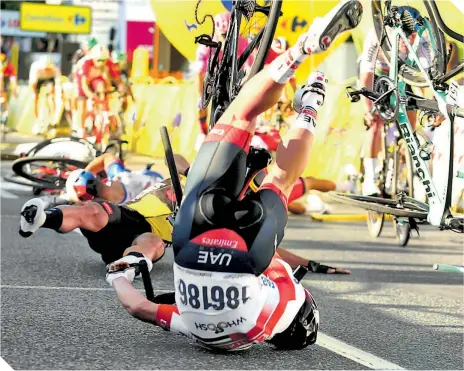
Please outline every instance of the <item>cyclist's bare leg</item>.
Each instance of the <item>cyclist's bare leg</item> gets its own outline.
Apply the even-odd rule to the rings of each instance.
[[[165,249],[165,244],[163,240],[159,237],[152,233],[148,232],[143,234],[139,236],[134,240],[132,245],[124,251],[123,256],[127,255],[131,252],[137,252],[142,254],[153,262],[160,259],[164,255]]]
[[[109,218],[107,213],[100,204],[93,202],[89,202],[82,205],[74,205],[59,207],[62,213],[62,223],[58,230],[63,233],[67,233],[72,231],[77,228],[82,228],[94,232],[98,232],[108,224]]]
[[[339,34],[357,26],[362,16],[362,5],[357,1],[346,1],[333,8],[327,15],[322,18],[315,20],[306,33],[302,34],[295,45],[278,57],[268,66],[255,76],[243,86],[238,95],[232,102],[217,123],[230,125],[253,134],[255,130],[256,117],[276,104],[282,94],[283,89],[301,63],[311,54],[319,53],[327,49]]]
[[[34,114],[36,119],[38,118],[39,98],[39,93],[34,93]]]

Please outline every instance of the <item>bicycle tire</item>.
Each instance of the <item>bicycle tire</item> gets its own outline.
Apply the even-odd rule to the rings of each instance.
[[[183,195],[182,189],[174,158],[171,144],[166,126],[162,126],[160,130],[161,130],[161,136],[164,149],[165,153],[165,156],[172,183],[176,197],[178,208],[180,205]]]
[[[367,214],[367,220],[366,218],[368,229],[370,236],[375,238],[379,237],[383,229],[385,217],[385,214],[376,212],[368,209]]]
[[[98,152],[94,145],[85,139],[77,137],[72,136],[68,137],[58,137],[50,139],[45,140],[40,142],[26,153],[26,157],[36,156],[35,155],[48,145],[60,142],[78,142],[82,144],[89,149],[89,153],[93,153],[94,157],[98,155]]]
[[[387,199],[377,197],[354,195],[341,193],[332,191],[333,192],[329,192],[329,197],[336,201],[365,209],[396,216],[417,218],[420,219],[426,219],[428,212],[428,205],[408,197],[405,197],[404,208],[397,208],[397,200]]]
[[[433,12],[427,0],[423,0],[433,33],[432,37],[435,39],[437,48],[436,49],[438,58],[435,58],[434,65],[434,70],[442,75],[446,72],[447,60],[446,44],[444,34],[438,26],[433,14]],[[398,70],[398,74],[407,84],[418,87],[428,87],[429,85],[418,67],[409,66],[403,63]],[[383,33],[384,21],[383,6],[387,0],[372,0],[371,5],[374,27],[379,43]],[[390,64],[391,56],[391,43],[388,37],[386,37],[380,46],[386,58],[388,64]]]
[[[262,69],[275,33],[282,4],[282,0],[269,0],[266,4],[269,10],[261,40],[258,46],[257,52],[249,73],[245,81],[240,80],[235,81],[234,69],[236,69],[237,76],[243,65],[235,68],[236,64],[241,58],[241,56],[235,55],[231,55],[230,60],[226,60],[226,52],[232,47],[237,48],[238,41],[235,36],[234,29],[241,24],[241,18],[245,13],[239,9],[248,3],[256,4],[256,0],[237,0],[231,12],[232,14],[226,38],[224,41],[224,54],[219,66],[208,66],[207,76],[205,76],[205,83],[201,98],[206,101],[211,100],[211,108],[209,126],[210,131],[224,111],[233,100],[240,90],[241,86],[255,75]],[[211,97],[205,97],[208,90],[207,85],[214,91]],[[215,68],[222,73],[214,72]],[[228,91],[224,95],[224,89]],[[223,80],[226,75],[226,81]],[[244,65],[244,63],[246,59],[242,61]],[[213,71],[209,70],[213,67]]]
[[[413,197],[414,193],[413,182],[413,176],[412,158],[407,148],[407,146],[404,140],[400,140],[394,149],[394,166],[392,186],[392,195],[396,195],[399,191],[400,173],[400,161],[402,149],[404,149],[404,151],[407,175],[407,193],[409,197]],[[411,233],[411,228],[409,222],[400,221],[394,218],[393,223],[394,232],[399,245],[404,247],[408,244]]]
[[[31,163],[36,162],[40,162],[59,163],[72,166],[78,168],[85,168],[88,163],[76,160],[66,158],[56,157],[51,157],[33,156],[31,157],[27,157],[21,158],[13,162],[12,169],[17,175],[34,182],[41,186],[41,187],[53,189],[63,189],[65,185],[66,180],[60,177],[53,180],[45,180],[48,178],[39,178],[32,175],[24,170],[24,166]],[[51,177],[48,179],[52,179]]]
[[[37,187],[42,187],[43,185],[31,181],[23,178],[22,177],[17,175],[18,174],[13,174],[9,175],[6,175],[2,177],[5,181],[16,184],[24,186]]]

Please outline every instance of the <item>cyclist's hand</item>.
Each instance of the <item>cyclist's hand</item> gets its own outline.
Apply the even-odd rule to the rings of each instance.
[[[381,118],[379,114],[377,112],[373,112],[369,111],[365,114],[364,118],[365,120],[365,124],[368,128],[372,127],[381,122]]]
[[[126,279],[130,283],[132,283],[135,277],[135,267],[130,267],[129,263],[125,262],[119,262],[117,261],[109,265],[106,276],[106,280],[111,287],[114,280],[122,277]]]

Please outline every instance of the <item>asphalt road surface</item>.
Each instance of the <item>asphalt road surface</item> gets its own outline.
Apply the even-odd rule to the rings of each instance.
[[[119,304],[114,292],[104,280],[105,267],[98,256],[87,247],[85,239],[77,233],[62,235],[45,229],[26,240],[17,234],[20,207],[32,195],[29,189],[1,181],[1,357],[15,369],[306,369],[463,369],[463,275],[432,271],[433,263],[463,264],[464,236],[423,226],[420,238],[413,238],[407,248],[396,247],[391,221],[387,223],[382,238],[376,239],[369,238],[365,224],[361,222],[329,223],[314,222],[307,217],[290,217],[286,237],[282,246],[308,258],[352,269],[351,276],[333,276],[308,274],[304,282],[316,298],[321,311],[321,334],[316,345],[301,351],[282,352],[267,345],[259,345],[246,352],[238,354],[214,354],[180,337],[132,318]],[[165,257],[155,265],[152,274],[155,289],[160,291],[173,289],[172,255],[169,250]],[[9,171],[9,162],[1,162],[2,175]]]

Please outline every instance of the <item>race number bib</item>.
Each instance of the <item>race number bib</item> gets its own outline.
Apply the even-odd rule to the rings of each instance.
[[[225,287],[218,285],[198,285],[194,283],[186,283],[183,279],[179,279],[177,285],[177,291],[180,297],[180,301],[184,306],[188,306],[194,309],[199,309],[207,311],[211,308],[216,311],[221,311],[225,309],[237,309],[241,304],[245,304],[250,298],[250,287],[234,285]]]

